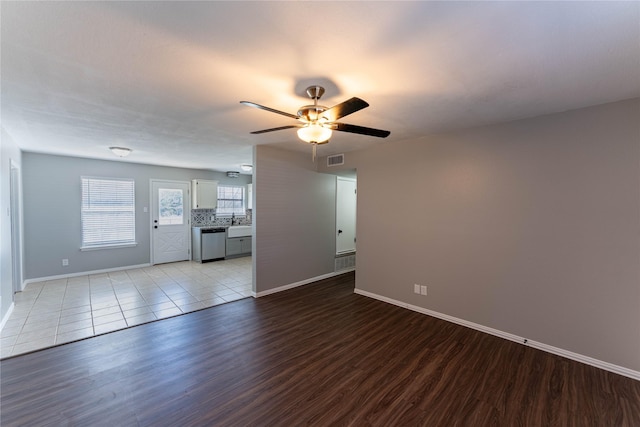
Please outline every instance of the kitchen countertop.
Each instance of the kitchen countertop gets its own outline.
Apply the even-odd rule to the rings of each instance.
[[[227,229],[232,226],[228,225],[213,225],[211,226],[192,226],[192,228],[205,229],[222,228]],[[240,226],[238,225],[245,226],[252,226],[252,224],[237,224],[233,226]]]

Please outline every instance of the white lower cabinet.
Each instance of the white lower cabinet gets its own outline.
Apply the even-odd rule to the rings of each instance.
[[[227,238],[226,243],[226,257],[234,256],[247,255],[251,254],[252,246],[252,237],[247,236],[245,237],[231,238]]]

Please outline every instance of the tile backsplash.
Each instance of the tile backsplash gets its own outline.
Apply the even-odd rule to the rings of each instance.
[[[223,217],[215,217],[215,209],[191,209],[191,223],[193,227],[214,226],[230,226],[231,224],[232,218],[227,216]],[[246,209],[246,216],[236,216],[235,221],[235,225],[250,225],[252,222],[252,209]],[[214,220],[210,220],[213,216]]]

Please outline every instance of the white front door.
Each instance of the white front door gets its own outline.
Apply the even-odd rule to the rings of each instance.
[[[156,264],[188,260],[190,259],[190,183],[177,181],[165,181],[151,180],[152,205],[151,212],[152,227],[151,231],[152,247],[152,264]]]
[[[356,180],[339,177],[337,178],[336,199],[336,254],[351,252],[356,251],[356,207],[357,203],[356,186]]]

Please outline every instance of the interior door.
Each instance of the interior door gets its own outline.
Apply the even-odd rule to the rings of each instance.
[[[190,256],[190,199],[189,195],[190,183],[177,181],[165,181],[151,180],[152,206],[151,212],[152,227],[151,231],[152,247],[152,263],[156,264],[189,260]]]
[[[356,250],[356,210],[357,200],[356,181],[351,179],[337,177],[336,198],[336,254],[340,254],[348,252],[352,252]]]

